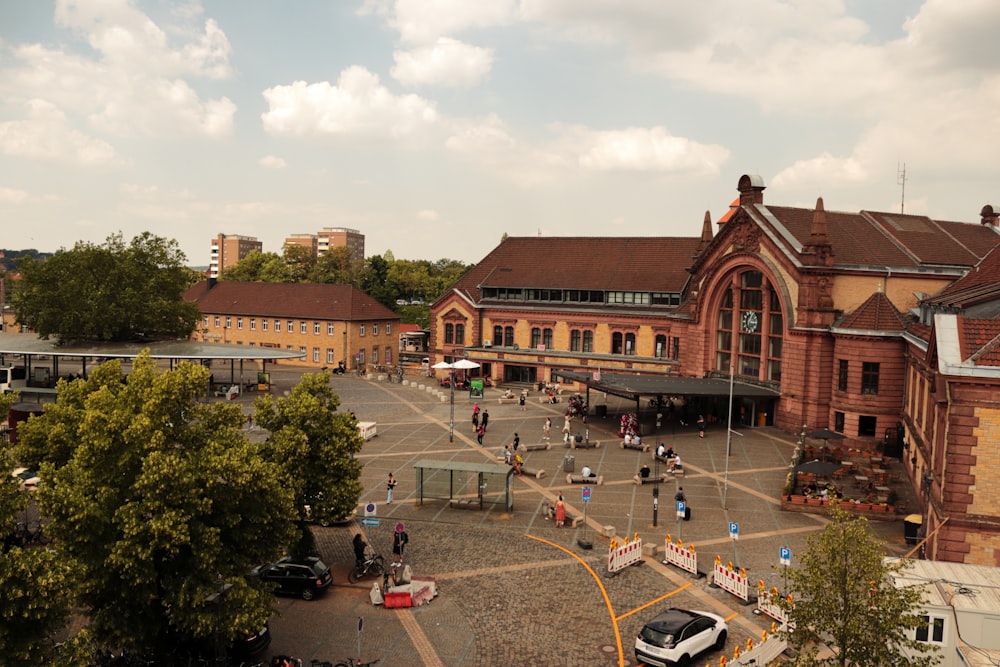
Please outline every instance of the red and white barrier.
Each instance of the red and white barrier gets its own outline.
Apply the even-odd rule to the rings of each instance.
[[[741,599],[745,602],[749,602],[749,585],[745,571],[742,567],[738,572],[734,570],[731,561],[724,566],[722,566],[720,557],[716,556],[713,580],[715,585]]]
[[[642,559],[642,542],[637,532],[631,541],[626,537],[620,546],[616,540],[612,540],[610,544],[608,562],[608,572],[614,572],[619,571],[630,565],[640,562]]]
[[[758,580],[757,611],[768,616],[783,625],[788,622],[788,612],[782,605],[780,601],[781,597],[776,587],[766,592],[763,580]],[[788,604],[792,604],[792,598],[790,594],[787,597]]]
[[[667,533],[664,544],[664,564],[668,564],[673,565],[694,575],[698,575],[697,564],[697,555],[694,545],[689,545],[685,547],[680,539],[677,540],[676,544],[672,543],[670,534]]]

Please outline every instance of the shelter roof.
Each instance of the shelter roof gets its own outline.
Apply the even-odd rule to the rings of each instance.
[[[696,378],[676,376],[626,373],[600,372],[597,380],[592,373],[562,370],[553,370],[552,375],[584,384],[593,389],[631,400],[635,400],[642,396],[662,395],[667,396],[729,396],[731,385],[729,378]],[[739,382],[734,379],[732,383],[732,392],[734,396],[759,397],[777,397],[781,392],[764,386]]]
[[[44,355],[60,357],[77,357],[136,358],[144,349],[149,349],[151,358],[162,359],[223,359],[266,360],[303,358],[304,352],[264,347],[206,343],[187,340],[176,340],[141,343],[69,343],[61,345],[54,340],[45,340],[30,334],[0,333],[0,354]]]

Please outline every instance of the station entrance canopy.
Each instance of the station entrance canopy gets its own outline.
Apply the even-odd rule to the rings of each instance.
[[[644,396],[657,396],[712,397],[729,396],[731,385],[729,376],[705,378],[693,378],[677,376],[627,373],[595,372],[586,372],[562,370],[552,370],[552,377],[583,384],[591,389],[629,400],[639,401]],[[769,387],[733,380],[732,391],[734,397],[763,398],[776,398],[780,396],[780,392]]]

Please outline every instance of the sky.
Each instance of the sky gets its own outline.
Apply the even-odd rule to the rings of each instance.
[[[283,0],[0,0],[0,247],[55,251],[85,241],[99,244],[119,231],[127,240],[145,231],[177,241],[192,266],[208,265],[211,240],[219,233],[256,236],[267,251],[280,253],[286,236],[342,226],[366,235],[366,257],[390,251],[396,259],[479,261],[507,236],[698,236],[707,211],[715,221],[727,211],[743,173],[763,177],[765,204],[812,207],[821,196],[828,211],[899,211],[976,224],[984,204],[1000,204],[1000,2],[993,0]]]

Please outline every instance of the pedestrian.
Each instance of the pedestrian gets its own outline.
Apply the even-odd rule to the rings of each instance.
[[[489,418],[489,415],[488,410],[483,410],[482,415],[482,420],[481,418],[482,425],[484,432],[487,427]]]
[[[480,407],[478,403],[478,402],[474,404],[473,411],[473,416],[477,418],[480,412]]]
[[[513,441],[512,445],[513,447],[513,451],[516,453],[518,450],[520,441],[519,434],[515,432]]]
[[[543,428],[543,438],[546,442],[550,440],[551,418],[546,417]]]
[[[249,432],[253,431],[254,426],[253,425],[253,417],[252,413],[247,415],[246,420],[247,425],[246,430]]]
[[[511,447],[508,443],[504,450],[504,460],[506,465],[512,465],[513,459],[513,452]]]
[[[482,445],[484,436],[486,431],[485,424],[480,424],[476,432],[477,434],[477,440],[480,445]]]
[[[386,503],[389,504],[393,503],[394,489],[397,483],[392,472],[389,472],[387,480],[387,499]]]
[[[395,526],[392,549],[393,553],[393,560],[392,567],[397,568],[402,566],[403,562],[405,546],[408,544],[408,535],[405,531],[405,526],[402,522],[398,522]]]
[[[563,527],[565,522],[566,514],[565,504],[561,491],[555,505],[555,517],[556,527]]]
[[[686,497],[684,492],[683,487],[679,487],[677,492],[675,495],[674,500],[678,502],[686,502]]]
[[[706,422],[704,416],[700,413],[697,420],[697,427],[699,431],[699,437],[703,439],[705,434]]]
[[[521,411],[525,411],[526,409],[526,397],[524,393],[522,392],[519,397],[519,406]]]
[[[473,429],[475,433],[478,430],[479,424],[479,416],[478,412],[474,411],[473,414],[472,419]]]
[[[363,539],[361,534],[357,533],[353,538],[352,545],[356,560],[356,565],[359,567],[363,567],[365,559],[367,544]]]
[[[523,456],[522,458],[520,454],[515,454],[513,462],[514,471],[517,476],[522,474],[521,468],[524,462]]]
[[[571,435],[571,417],[567,414],[564,418],[564,425],[562,429],[562,432],[564,436],[564,442],[569,443]]]

